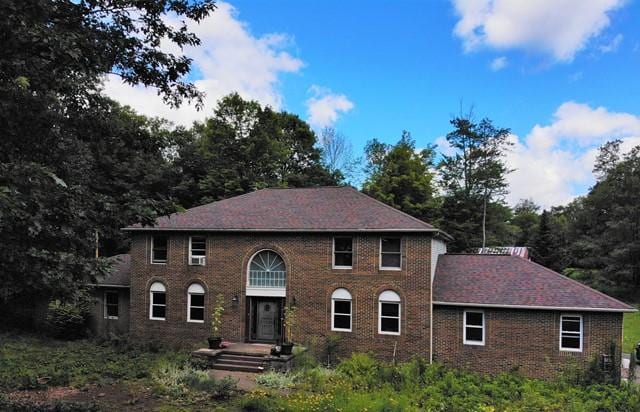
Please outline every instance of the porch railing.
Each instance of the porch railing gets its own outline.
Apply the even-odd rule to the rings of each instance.
[[[249,287],[260,288],[286,288],[286,271],[265,271],[249,270]]]

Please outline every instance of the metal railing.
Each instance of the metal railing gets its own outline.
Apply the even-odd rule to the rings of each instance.
[[[249,270],[249,287],[262,288],[286,288],[286,271],[265,271]]]

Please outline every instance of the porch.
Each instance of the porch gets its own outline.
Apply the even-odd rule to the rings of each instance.
[[[214,349],[202,348],[195,351],[191,354],[195,358],[202,359],[206,364],[208,368],[221,370],[260,373],[266,370],[287,371],[291,369],[296,354],[307,349],[298,347],[294,353],[290,355],[271,355],[272,344],[232,342],[223,342],[223,347],[219,349]]]

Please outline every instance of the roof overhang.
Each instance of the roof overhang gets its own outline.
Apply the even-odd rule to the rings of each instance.
[[[101,284],[91,283],[86,285],[99,288],[117,288],[128,289],[131,287],[128,285],[108,284]]]
[[[576,312],[580,311],[585,312],[615,312],[619,313],[636,312],[639,310],[632,308],[627,309],[601,308],[577,307],[544,306],[528,305],[515,305],[493,304],[473,303],[453,302],[433,301],[433,305],[451,306],[470,307],[500,308],[511,309],[547,310],[558,311],[572,311]]]
[[[415,229],[388,228],[388,229],[351,228],[304,229],[276,228],[262,229],[264,228],[239,228],[235,229],[225,228],[174,228],[152,227],[125,227],[120,230],[131,232],[205,232],[246,233],[274,233],[335,233],[339,232],[372,233],[384,233],[388,232],[409,233],[429,233],[436,234],[450,240],[453,239],[450,235],[443,231],[435,228]]]

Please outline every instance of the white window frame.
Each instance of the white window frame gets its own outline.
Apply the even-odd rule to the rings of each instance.
[[[561,314],[560,318],[559,333],[559,347],[560,351],[573,352],[583,352],[584,330],[583,316],[579,314]],[[579,332],[573,332],[571,331],[563,332],[563,317],[579,318],[580,329]],[[562,340],[564,333],[569,337],[575,337],[579,337],[579,341],[580,345],[579,348],[566,348],[562,346]]]
[[[401,335],[402,313],[402,305],[400,297],[395,291],[390,290],[386,290],[381,293],[378,298],[378,333],[384,335],[393,335],[397,336]],[[382,318],[387,318],[398,319],[398,332],[382,331]],[[398,316],[382,316],[382,303],[387,304],[398,304]],[[389,296],[389,298],[385,298],[385,296]]]
[[[334,236],[332,242],[332,268],[335,269],[352,269],[353,267],[354,245],[354,238],[351,236]],[[336,265],[335,260],[335,256],[336,252],[335,247],[336,239],[351,239],[352,247],[351,253],[352,261],[352,265],[348,266],[338,265]],[[349,253],[347,252],[341,251],[337,253]]]
[[[158,320],[165,321],[166,319],[167,296],[166,287],[160,282],[154,282],[151,286],[149,292],[150,299],[149,304],[149,320]],[[163,306],[165,309],[165,317],[153,317],[153,306]],[[165,293],[165,304],[158,304],[154,303],[154,293]],[[159,285],[158,288],[161,286],[162,290],[154,290],[154,286]]]
[[[119,293],[116,291],[104,291],[103,296],[104,303],[103,307],[104,317],[106,319],[114,319],[116,320],[120,317],[116,316],[110,316],[109,317],[107,307],[108,309],[107,298],[107,294],[114,294],[118,297],[118,301],[117,305],[118,313],[119,315]]]
[[[205,244],[204,255],[197,257],[204,257],[205,259],[205,264],[206,266],[207,246],[207,240],[206,236],[189,236],[189,243],[188,260],[188,264],[193,266],[192,262],[192,258],[194,257],[192,254],[192,241],[194,237],[204,238]]]
[[[160,235],[158,236],[162,236],[166,238],[166,251],[167,255],[165,260],[163,261],[155,261],[154,254],[154,238],[157,237],[152,235],[151,238],[150,260],[150,263],[153,264],[162,265],[166,265],[168,260],[169,244],[169,237],[165,235]]]
[[[397,237],[392,236],[388,237],[381,237],[379,241],[379,269],[381,270],[398,271],[402,270],[402,254],[403,250],[402,241],[402,237]],[[382,243],[383,239],[396,239],[400,241],[400,252],[385,252],[385,254],[399,254],[400,258],[400,267],[386,267],[382,265]]]
[[[485,346],[485,336],[486,322],[485,315],[484,311],[480,310],[464,310],[463,317],[463,344],[466,345]],[[466,331],[468,327],[478,329],[478,328],[482,330],[482,341],[472,340],[467,340],[467,336]],[[467,325],[467,313],[474,313],[482,315],[482,326],[474,325]]]
[[[347,289],[343,288],[338,288],[332,293],[331,314],[331,330],[339,332],[352,332],[353,322],[353,301],[352,296]],[[347,316],[347,313],[336,313],[335,308],[335,301],[344,302],[349,302],[350,311],[348,315],[349,319],[349,328],[337,328],[335,325],[335,315]]]
[[[205,291],[201,284],[197,283],[192,283],[189,287],[187,292],[188,296],[187,313],[187,322],[194,323],[204,323],[204,318],[205,314],[204,310],[205,306],[204,305],[204,301]],[[203,309],[203,319],[201,320],[195,319],[191,319],[191,308],[199,308]],[[191,300],[193,295],[203,296],[203,306],[193,306]]]

